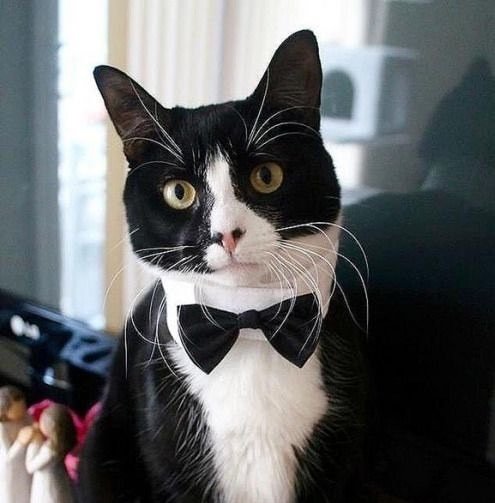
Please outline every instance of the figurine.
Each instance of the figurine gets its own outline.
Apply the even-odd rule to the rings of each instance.
[[[30,503],[72,503],[74,499],[70,480],[64,464],[64,459],[67,454],[76,444],[76,431],[68,408],[59,404],[52,404],[41,413],[38,424],[34,424],[32,439],[27,449],[26,460],[27,471],[33,475]]]
[[[26,428],[30,429],[31,419],[27,411],[25,396],[21,390],[14,386],[1,386],[0,391],[0,502],[5,503],[29,503],[31,491],[31,476],[25,468],[25,462],[26,448],[29,441],[28,432],[21,433]]]

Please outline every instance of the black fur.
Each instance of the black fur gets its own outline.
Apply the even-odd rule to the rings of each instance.
[[[188,265],[209,273],[203,254],[212,239],[208,223],[212,203],[205,179],[208,162],[220,151],[228,160],[237,197],[278,228],[313,222],[334,222],[340,210],[340,191],[331,159],[325,150],[318,132],[321,76],[316,40],[311,32],[302,31],[288,38],[277,51],[255,92],[244,100],[193,109],[165,109],[125,74],[109,67],[97,67],[95,77],[115,126],[122,139],[130,170],[126,183],[124,197],[133,248],[140,257],[166,270],[184,257],[196,256]],[[181,379],[173,374],[166,344],[174,344],[161,313],[164,307],[163,290],[158,283],[136,309],[116,356],[101,414],[90,433],[81,460],[79,490],[83,502],[163,502],[186,503],[215,501],[215,473],[212,465],[207,426],[201,419],[201,406],[189,392]],[[339,296],[335,295],[323,327],[320,348],[326,390],[332,401],[332,412],[317,426],[306,451],[297,453],[299,463],[297,485],[298,503],[357,501],[354,473],[363,418],[363,368],[358,349]],[[249,174],[256,164],[275,159],[284,169],[284,183],[274,194],[258,194],[250,187]],[[163,203],[162,189],[166,181],[175,178],[187,180],[196,188],[198,196],[191,208],[177,212]],[[272,129],[257,145],[246,141],[255,125],[259,128],[273,113],[278,116],[263,129],[281,122],[290,122]],[[156,143],[164,141],[160,123],[183,153],[179,157]],[[150,256],[150,248],[186,245],[191,247],[156,258]],[[279,232],[281,240],[313,231],[303,227]],[[159,346],[152,344],[156,333],[159,338]],[[263,141],[284,134],[262,146]]]
[[[134,310],[133,322],[127,321],[127,358],[123,340],[118,348],[101,414],[88,436],[80,465],[80,501],[88,503],[126,502],[155,503],[162,502],[185,503],[214,502],[215,472],[211,462],[207,427],[201,419],[201,406],[164,363],[159,352],[139,334],[153,334],[158,323],[161,344],[173,344],[162,309],[163,291],[158,283]],[[332,301],[332,315],[325,320],[320,345],[325,385],[338,412],[330,412],[316,428],[307,451],[298,453],[298,503],[355,502],[366,500],[357,468],[360,464],[360,450],[364,416],[364,368],[352,323],[340,296],[336,295]],[[192,441],[197,431],[202,431],[198,442]]]

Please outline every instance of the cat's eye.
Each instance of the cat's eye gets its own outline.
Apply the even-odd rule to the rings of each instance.
[[[260,193],[267,194],[274,192],[280,187],[283,181],[283,171],[280,165],[274,162],[265,162],[254,167],[250,175],[250,180],[251,184],[256,191]]]
[[[166,203],[172,208],[178,210],[183,210],[189,208],[194,203],[196,196],[196,190],[190,183],[184,180],[173,179],[168,181],[164,186],[163,191],[163,196]]]

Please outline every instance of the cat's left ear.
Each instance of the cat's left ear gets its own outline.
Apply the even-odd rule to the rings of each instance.
[[[265,101],[272,108],[284,109],[292,107],[304,121],[314,128],[319,130],[320,118],[319,109],[320,105],[322,80],[322,73],[317,41],[315,35],[309,30],[303,30],[293,34],[283,41],[275,53],[266,71],[252,96],[257,100]]]

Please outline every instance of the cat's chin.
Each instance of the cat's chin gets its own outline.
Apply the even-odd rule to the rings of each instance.
[[[162,272],[157,275],[161,278],[170,278],[176,280],[183,280],[192,282],[205,281],[214,284],[227,286],[252,287],[269,287],[273,286],[273,280],[264,265],[253,263],[233,263],[207,273],[198,273],[174,271]]]
[[[258,286],[260,287],[267,286],[271,280],[270,275],[264,265],[253,263],[231,263],[208,274],[208,279],[212,282],[225,285],[234,286]]]

